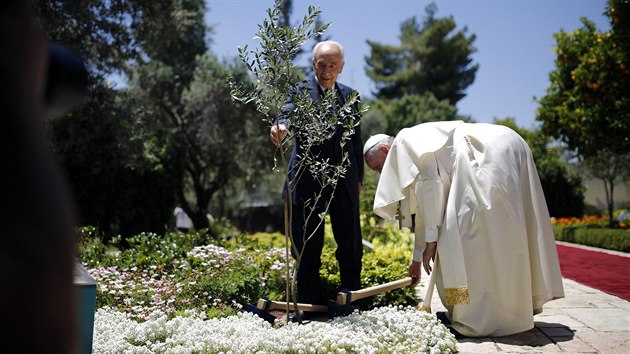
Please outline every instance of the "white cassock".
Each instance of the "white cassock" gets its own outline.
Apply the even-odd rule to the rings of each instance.
[[[530,149],[524,140],[511,129],[498,125],[452,121],[426,123],[402,130],[396,137],[385,161],[379,181],[374,204],[374,213],[386,219],[396,218],[399,207],[404,226],[411,226],[411,216],[415,214],[415,243],[413,259],[421,262],[425,242],[437,241],[437,257],[434,266],[435,283],[442,302],[448,310],[454,329],[467,336],[503,336],[528,330],[534,327],[533,315],[541,312],[543,304],[549,300],[565,297],[555,242],[548,211],[540,182]]]

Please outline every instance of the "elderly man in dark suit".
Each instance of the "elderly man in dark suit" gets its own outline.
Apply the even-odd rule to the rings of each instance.
[[[349,167],[335,188],[327,187],[323,189],[323,198],[317,203],[315,211],[305,226],[306,213],[310,212],[311,205],[305,203],[322,190],[320,185],[307,170],[296,179],[296,167],[305,155],[304,144],[298,133],[295,137],[295,142],[289,163],[288,180],[292,182],[292,211],[291,220],[293,240],[298,250],[302,250],[305,237],[310,237],[306,243],[297,277],[298,301],[305,303],[323,303],[325,299],[321,298],[319,273],[324,237],[324,227],[317,215],[324,211],[324,206],[327,201],[331,201],[329,211],[333,233],[337,244],[336,257],[339,263],[342,288],[353,290],[360,289],[360,281],[362,250],[362,239],[359,214],[359,195],[364,171],[360,126],[355,127],[346,144],[341,144],[344,127],[337,124],[333,137],[312,148],[319,162],[327,160],[332,164],[341,164],[343,154],[347,153],[349,158]],[[315,76],[299,85],[298,89],[306,89],[313,102],[319,102],[326,90],[334,90],[337,106],[345,103],[354,90],[336,81],[344,66],[344,48],[338,43],[331,40],[317,43],[313,51],[313,65]],[[287,116],[295,107],[289,98],[276,123],[271,128],[270,134],[272,142],[277,146],[281,144],[291,126]]]

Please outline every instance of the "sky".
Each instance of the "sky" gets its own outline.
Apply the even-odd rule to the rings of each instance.
[[[467,35],[477,35],[473,45],[477,50],[471,57],[479,66],[474,83],[466,89],[467,96],[457,103],[458,114],[471,116],[477,122],[493,122],[495,118],[513,117],[520,128],[533,129],[541,124],[535,120],[535,112],[538,106],[534,99],[544,96],[549,85],[548,75],[555,67],[554,39],[553,34],[560,31],[571,32],[581,27],[580,17],[587,17],[601,32],[610,29],[608,18],[604,14],[607,0],[436,0],[437,9],[436,18],[453,17],[458,31],[467,27]],[[323,21],[331,24],[324,35],[341,43],[345,50],[345,67],[337,80],[356,89],[365,97],[373,97],[375,86],[365,72],[365,57],[370,55],[367,39],[383,44],[399,45],[400,23],[414,16],[421,22],[425,13],[425,7],[432,1],[406,0],[314,0],[310,1],[294,0],[291,21],[301,20],[310,5],[320,8]],[[259,42],[253,39],[261,22],[267,17],[267,9],[273,7],[274,0],[207,0],[206,23],[214,28],[210,38],[210,48],[219,58],[229,60],[238,55],[237,47],[247,44],[250,49],[259,48]],[[300,59],[300,65],[307,65],[309,55]]]

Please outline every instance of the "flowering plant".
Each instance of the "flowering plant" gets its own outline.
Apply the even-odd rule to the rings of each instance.
[[[609,224],[609,217],[606,215],[597,216],[599,215],[584,215],[582,218],[572,217],[551,218],[551,222],[553,226],[572,227],[572,226],[593,227],[607,227]]]
[[[149,353],[306,353],[452,353],[457,351],[455,338],[435,316],[410,307],[396,306],[387,306],[330,320],[326,322],[312,322],[301,325],[290,323],[281,327],[277,327],[250,313],[240,313],[230,317],[206,319],[203,313],[188,311],[183,315],[170,319],[165,314],[155,313],[146,322],[138,323],[127,314],[111,308],[102,308],[96,312],[93,353],[120,353],[124,352]]]
[[[100,266],[89,269],[90,274],[94,277],[97,283],[97,307],[109,306],[128,313],[137,320],[147,320],[151,313],[157,312],[172,316],[187,310],[195,309],[207,312],[209,316],[223,316],[233,314],[245,304],[255,302],[264,294],[271,295],[283,282],[285,265],[281,249],[273,248],[256,252],[245,252],[241,249],[230,251],[220,246],[212,245],[201,245],[190,250],[185,258],[173,259],[168,267],[158,264],[154,264],[144,267]]]

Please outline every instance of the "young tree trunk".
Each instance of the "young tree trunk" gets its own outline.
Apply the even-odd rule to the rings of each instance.
[[[614,184],[615,180],[614,178],[610,178],[610,179],[604,181],[605,183],[606,195],[608,211],[609,221],[609,227],[613,227],[614,225],[613,215],[614,211]],[[608,189],[607,185],[611,186]]]

